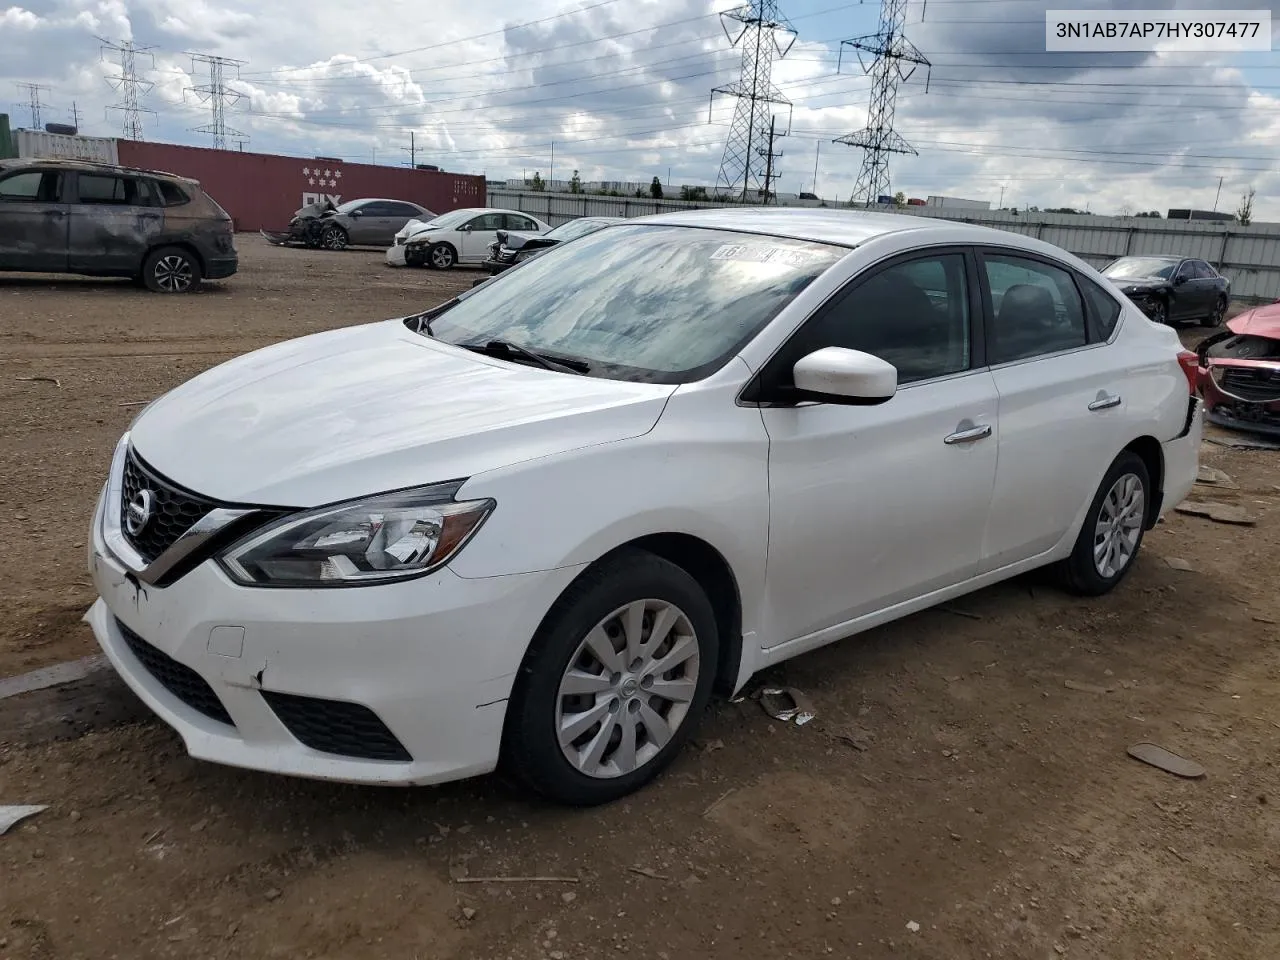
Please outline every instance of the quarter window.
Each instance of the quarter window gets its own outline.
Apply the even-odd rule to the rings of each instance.
[[[164,180],[159,180],[154,182],[164,206],[173,206],[188,203],[189,199],[184,190],[175,183]]]
[[[895,365],[900,385],[963,371],[970,366],[970,316],[964,257],[958,253],[920,258],[891,265],[860,281],[833,306],[812,319],[796,336],[797,348],[788,352],[785,378],[796,361],[814,350],[834,346],[867,352]]]
[[[993,328],[990,335],[989,363],[995,365],[1084,346],[1087,341],[1082,300],[1068,270],[1034,260],[1000,254],[986,254],[983,259],[991,297]]]
[[[1086,277],[1077,275],[1077,281],[1089,304],[1094,329],[1091,339],[1096,342],[1103,342],[1109,339],[1114,331],[1120,314],[1120,306],[1114,298],[1108,294],[1098,285]]]

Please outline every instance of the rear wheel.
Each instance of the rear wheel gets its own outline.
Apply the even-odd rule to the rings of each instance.
[[[1144,461],[1132,451],[1124,451],[1110,466],[1091,504],[1071,555],[1058,565],[1057,572],[1060,580],[1067,589],[1082,595],[1096,596],[1109,592],[1127,575],[1142,545],[1150,496],[1150,478]]]
[[[178,247],[163,247],[151,252],[144,262],[141,279],[149,290],[160,293],[185,293],[193,291],[199,287],[202,279],[202,273],[199,262],[190,252]]]
[[[1228,304],[1226,296],[1219,296],[1215,303],[1213,310],[1208,318],[1209,326],[1214,327],[1220,327],[1224,321]]]
[[[698,583],[682,568],[646,552],[628,550],[581,576],[556,603],[531,645],[516,684],[505,725],[502,766],[526,786],[552,800],[575,805],[593,805],[624,797],[657,776],[691,735],[710,697],[718,653],[718,632],[710,602]]]

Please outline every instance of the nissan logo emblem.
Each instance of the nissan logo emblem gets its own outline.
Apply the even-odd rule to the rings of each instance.
[[[125,514],[125,525],[128,533],[134,536],[139,535],[151,518],[154,504],[153,494],[148,490],[144,489],[137,492],[127,503]]]

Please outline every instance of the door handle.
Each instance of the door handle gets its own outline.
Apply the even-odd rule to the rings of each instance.
[[[990,436],[993,428],[989,425],[980,425],[972,428],[959,431],[945,437],[943,443],[951,445],[970,443]]]
[[[1113,395],[1111,396],[1101,397],[1088,405],[1089,411],[1097,411],[1104,410],[1116,407],[1120,405],[1122,401],[1121,395]]]

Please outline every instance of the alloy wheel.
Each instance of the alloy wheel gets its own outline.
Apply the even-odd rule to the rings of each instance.
[[[447,269],[451,267],[453,263],[453,253],[447,246],[439,245],[431,251],[431,259],[432,265],[438,269]]]
[[[1163,324],[1167,323],[1167,308],[1163,301],[1156,301],[1154,305],[1153,312],[1151,317],[1152,321],[1159,324]]]
[[[1106,579],[1114,578],[1129,565],[1137,551],[1145,515],[1145,494],[1142,481],[1134,473],[1124,473],[1117,479],[1103,500],[1096,520],[1093,551],[1095,567],[1099,575]]]
[[[192,286],[193,278],[192,266],[189,260],[177,254],[170,254],[161,258],[156,262],[153,273],[156,284],[165,292],[174,293],[186,292]]]
[[[340,251],[345,249],[347,245],[347,237],[344,231],[335,227],[331,227],[325,231],[322,240],[323,246],[327,249],[333,251]]]
[[[1218,327],[1222,325],[1225,315],[1227,307],[1227,303],[1225,299],[1219,298],[1210,317],[1210,325],[1213,327]]]
[[[685,720],[699,683],[700,645],[689,617],[676,605],[659,599],[642,599],[613,611],[588,632],[567,664],[556,698],[555,724],[561,751],[576,771],[593,778],[608,779],[631,773],[656,757]]]

